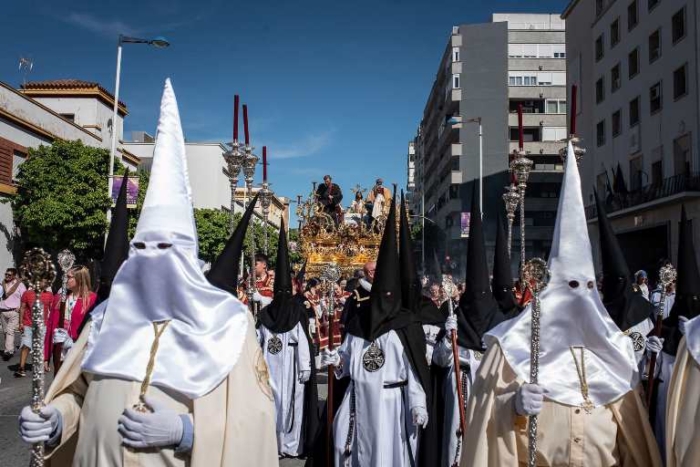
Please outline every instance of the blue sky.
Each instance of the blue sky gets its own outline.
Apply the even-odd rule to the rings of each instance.
[[[453,24],[488,22],[493,12],[562,12],[567,0],[507,1],[382,0],[345,2],[308,0],[289,1],[165,0],[95,0],[55,1],[25,0],[3,5],[6,20],[0,30],[0,80],[18,87],[23,78],[17,67],[21,56],[30,56],[35,64],[29,80],[72,78],[96,81],[113,90],[118,33],[147,37],[162,35],[171,40],[171,48],[160,50],[140,45],[125,45],[122,67],[120,98],[129,108],[125,131],[142,130],[154,133],[162,84],[167,76],[173,80],[188,141],[230,141],[232,137],[232,101],[237,92],[249,107],[252,144],[259,149],[267,144],[270,158],[269,177],[275,191],[290,198],[310,192],[311,182],[330,172],[347,194],[356,183],[369,187],[377,176],[405,186],[407,144],[414,134]]]

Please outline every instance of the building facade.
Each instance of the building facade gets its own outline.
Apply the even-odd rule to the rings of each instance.
[[[556,14],[494,14],[490,23],[458,25],[453,28],[425,107],[419,130],[413,142],[415,171],[412,209],[428,218],[444,245],[439,254],[449,256],[462,272],[467,249],[460,220],[470,207],[473,185],[483,179],[483,207],[487,246],[490,262],[495,241],[495,229],[499,216],[505,218],[502,194],[511,177],[508,172],[509,156],[518,146],[518,106],[522,104],[525,148],[534,163],[526,197],[526,254],[544,256],[549,250],[557,205],[556,199],[561,181],[562,165],[558,152],[566,135],[566,94],[565,23]],[[519,227],[515,224],[513,250],[519,251]],[[518,255],[513,255],[514,272],[517,266]],[[479,121],[482,127],[482,142],[479,138]]]
[[[192,190],[193,206],[198,209],[216,209],[230,211],[231,203],[231,191],[227,168],[223,155],[228,149],[223,143],[200,142],[185,141],[189,177]],[[142,161],[142,168],[149,169],[152,163],[155,141],[153,137],[145,132],[132,132],[132,141],[124,142],[124,148],[130,153],[137,155]],[[268,219],[271,226],[279,229],[281,219],[284,218],[285,224],[289,226],[289,201],[286,197],[274,196],[271,202]],[[241,174],[239,187],[236,191],[236,209],[238,213],[243,213],[245,196]],[[262,220],[262,208],[258,206],[255,212],[257,218]],[[256,193],[260,188],[254,187],[252,192]]]
[[[567,82],[578,85],[577,114],[577,132],[583,139],[587,151],[580,166],[591,237],[596,258],[598,249],[597,213],[594,204],[594,189],[605,199],[609,216],[621,242],[627,260],[632,270],[645,269],[655,278],[660,258],[669,258],[676,262],[678,229],[681,205],[685,205],[689,218],[694,219],[696,238],[700,228],[700,160],[698,153],[700,98],[698,91],[698,21],[697,2],[686,0],[632,0],[626,1],[598,0],[591,2],[573,0],[561,16],[567,20]]]
[[[86,145],[110,150],[114,97],[97,83],[71,79],[37,82],[29,82],[18,89],[0,81],[0,199],[16,193],[15,177],[18,167],[27,157],[30,149],[43,145],[50,145],[56,140],[81,141]],[[0,230],[4,233],[0,237],[0,267],[13,266],[17,255],[19,233],[14,224],[11,206],[0,202]],[[125,165],[135,170],[140,162],[138,157],[118,146],[117,155]],[[120,102],[116,125],[118,141],[122,139],[123,118],[128,114],[126,106]]]

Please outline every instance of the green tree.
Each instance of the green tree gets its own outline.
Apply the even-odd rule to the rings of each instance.
[[[223,249],[229,237],[229,213],[214,209],[195,209],[195,219],[199,241],[199,257],[206,262],[213,262]],[[249,227],[244,244],[245,254],[249,255],[251,244],[251,232],[255,238],[255,252],[263,251],[264,229],[262,223],[254,222]],[[268,226],[268,251],[272,268],[274,265],[278,241],[278,235],[274,228]],[[236,226],[243,215],[237,212],[234,217]]]
[[[101,256],[106,225],[106,211],[110,204],[110,199],[107,193],[109,154],[107,150],[86,146],[80,141],[69,142],[57,140],[50,146],[42,146],[30,150],[27,160],[19,166],[17,177],[18,191],[11,199],[15,222],[19,227],[25,247],[40,246],[51,252],[66,248],[72,249],[80,261]]]

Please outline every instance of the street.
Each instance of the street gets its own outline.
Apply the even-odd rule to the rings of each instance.
[[[0,466],[19,466],[28,465],[29,459],[29,446],[22,442],[18,434],[17,418],[23,406],[29,404],[31,397],[31,372],[27,371],[27,376],[23,378],[15,378],[13,374],[18,364],[19,358],[19,352],[15,352],[14,357],[7,362],[0,361]],[[319,397],[325,400],[327,394],[326,375],[320,373],[318,387]],[[292,467],[303,466],[304,461],[296,459],[282,459],[279,465],[283,467]],[[48,389],[53,373],[47,374],[46,386]],[[0,342],[4,342],[4,336],[0,338]]]

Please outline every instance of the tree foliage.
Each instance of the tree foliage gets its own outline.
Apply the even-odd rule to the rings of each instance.
[[[230,223],[229,213],[214,209],[195,209],[195,219],[199,241],[199,258],[211,263],[222,251],[230,235],[229,231]],[[258,222],[251,222],[244,243],[245,254],[249,254],[252,240],[251,232],[254,238],[256,252],[263,252],[264,236],[264,229],[262,224]],[[268,227],[268,251],[270,258],[270,267],[274,266],[278,242],[278,234],[273,227]],[[243,215],[237,212],[234,216],[236,226]]]
[[[70,142],[57,140],[51,145],[30,149],[27,160],[19,166],[17,176],[18,190],[11,200],[15,222],[19,228],[26,247],[39,246],[49,251],[56,251],[69,247],[80,261],[101,256],[106,225],[106,211],[110,204],[110,198],[107,194],[109,151],[87,146],[79,141]]]

